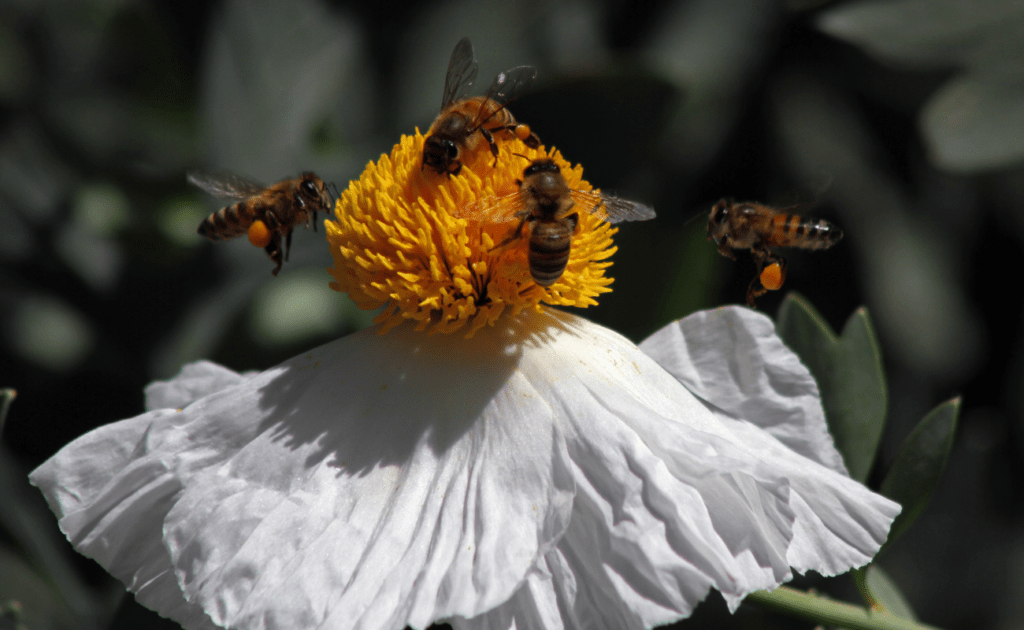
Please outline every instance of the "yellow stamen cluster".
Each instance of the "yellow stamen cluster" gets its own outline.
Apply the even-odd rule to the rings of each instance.
[[[369,164],[357,181],[353,181],[336,202],[335,219],[325,221],[327,237],[334,260],[332,289],[348,293],[361,309],[385,307],[375,320],[384,332],[406,320],[416,320],[418,329],[452,333],[468,325],[467,337],[486,324],[493,325],[503,312],[517,313],[525,307],[539,308],[540,303],[584,307],[596,304],[595,297],[610,290],[611,279],[603,274],[615,249],[611,238],[616,230],[580,207],[579,226],[572,239],[570,259],[563,275],[546,289],[532,280],[527,259],[529,228],[524,226],[521,238],[509,240],[520,222],[492,223],[482,216],[459,217],[465,208],[485,208],[488,200],[515,193],[524,170],[533,159],[549,157],[556,162],[571,189],[592,190],[582,176],[582,167],[572,167],[556,150],[531,149],[518,140],[500,140],[497,164],[488,150],[464,151],[462,172],[451,178],[422,167],[424,137],[418,132],[413,136],[404,136],[389,154]]]

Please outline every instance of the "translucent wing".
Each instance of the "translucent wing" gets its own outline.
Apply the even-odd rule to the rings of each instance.
[[[529,66],[519,66],[502,72],[497,75],[487,93],[487,97],[503,104],[511,103],[525,92],[532,84],[536,78],[536,68]]]
[[[519,66],[502,72],[497,75],[485,96],[503,105],[492,112],[489,118],[518,98],[533,85],[537,73],[536,68],[529,66]],[[486,119],[474,121],[472,127],[478,127],[487,121]],[[486,108],[480,108],[480,116],[486,112]]]
[[[441,109],[443,110],[456,101],[466,98],[477,76],[478,66],[472,45],[468,37],[464,37],[457,44],[451,56],[446,76],[443,99]]]
[[[210,194],[219,198],[243,200],[252,197],[266,189],[265,185],[236,174],[225,172],[214,173],[198,171],[192,171],[187,174],[187,178],[190,183]]]
[[[610,223],[616,223],[624,221],[641,221],[655,218],[655,210],[643,204],[612,196],[589,191],[573,190],[570,193],[580,210],[587,210],[599,218]]]
[[[506,195],[486,197],[476,202],[467,205],[454,212],[452,216],[474,220],[485,223],[503,223],[522,218],[528,211],[524,203],[522,192],[517,191]]]

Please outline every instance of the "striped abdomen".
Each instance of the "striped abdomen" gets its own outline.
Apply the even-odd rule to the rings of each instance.
[[[777,214],[771,218],[771,227],[763,243],[768,246],[792,247],[815,250],[820,249],[827,249],[843,238],[843,231],[830,222],[819,219],[809,219],[793,214]]]
[[[245,234],[257,217],[257,213],[253,207],[254,200],[250,199],[225,207],[210,215],[202,221],[197,231],[201,235],[209,238],[214,241],[233,238]]]
[[[530,237],[528,257],[530,272],[536,284],[547,287],[552,284],[561,277],[567,265],[570,254],[571,237],[575,226],[567,221],[537,221],[533,226]]]
[[[500,103],[492,99],[482,96],[473,97],[465,102],[466,110],[474,112],[471,120],[475,120],[479,119],[483,122],[483,126],[489,129],[504,126],[515,125],[516,121],[511,112]]]

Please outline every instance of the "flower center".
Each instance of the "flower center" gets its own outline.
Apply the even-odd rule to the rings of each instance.
[[[413,136],[403,136],[392,152],[369,164],[358,180],[352,182],[336,202],[335,219],[325,221],[327,237],[334,260],[332,289],[348,293],[359,307],[367,310],[385,307],[375,320],[384,332],[406,320],[416,320],[418,329],[449,333],[468,326],[467,337],[486,325],[492,325],[507,308],[513,315],[527,307],[539,308],[542,303],[583,307],[596,304],[595,296],[610,291],[611,278],[603,274],[615,249],[611,237],[617,230],[579,206],[572,209],[579,214],[564,272],[546,287],[536,284],[530,268],[530,236],[534,221],[523,224],[521,216],[499,224],[464,209],[485,207],[494,200],[514,200],[525,168],[538,158],[551,158],[572,190],[593,189],[582,177],[582,167],[573,167],[555,150],[531,149],[517,139],[499,140],[498,163],[486,148],[462,152],[463,169],[451,178],[422,167],[424,137],[418,132]]]

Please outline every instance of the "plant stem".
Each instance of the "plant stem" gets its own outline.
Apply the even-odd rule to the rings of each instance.
[[[931,626],[883,612],[875,612],[856,606],[832,600],[816,595],[782,586],[771,592],[759,590],[747,596],[744,602],[789,615],[800,617],[822,625],[839,627],[851,630],[938,630]]]

